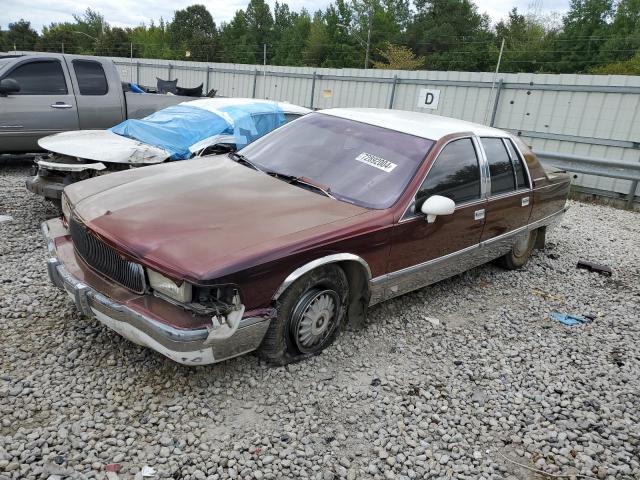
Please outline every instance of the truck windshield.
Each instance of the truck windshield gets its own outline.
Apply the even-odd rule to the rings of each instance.
[[[306,179],[327,190],[334,198],[368,208],[377,209],[387,209],[396,202],[413,176],[434,142],[430,140],[384,128],[320,113],[312,113],[281,128],[241,150],[242,155],[267,173],[280,174],[283,179],[292,177]]]

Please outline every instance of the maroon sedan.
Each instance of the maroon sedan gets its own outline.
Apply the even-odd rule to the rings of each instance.
[[[324,350],[348,321],[362,323],[370,305],[438,281],[497,258],[506,269],[524,266],[533,248],[544,245],[546,229],[563,216],[570,179],[565,173],[546,171],[520,140],[501,130],[439,116],[393,110],[365,109],[333,109],[310,114],[269,134],[233,155],[160,165],[93,178],[64,188],[63,217],[43,224],[51,255],[47,266],[52,283],[68,292],[82,313],[94,317],[128,339],[151,348],[182,364],[209,364],[255,350],[274,363],[287,363]]]

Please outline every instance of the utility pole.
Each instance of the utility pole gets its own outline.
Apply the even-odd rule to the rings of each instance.
[[[66,53],[64,51],[64,42],[62,42],[61,45],[61,52],[62,54]]]
[[[372,9],[371,4],[369,4],[368,15],[368,27],[367,38],[365,58],[365,64],[364,68],[368,70],[369,64],[369,59],[371,42],[372,20]]]
[[[130,82],[133,83],[133,44],[131,41],[130,46],[130,63],[129,67],[130,71]]]
[[[267,87],[266,82],[266,58],[267,46],[265,42],[263,45],[263,85],[264,83],[263,89],[264,97],[266,100],[267,94],[267,90],[266,92]]]
[[[505,39],[503,37],[502,40],[498,59],[495,71],[493,76],[490,94],[487,101],[487,107],[486,107],[484,123],[486,124],[488,120],[489,111],[491,99],[492,98],[495,85],[496,78],[499,71],[505,43]]]

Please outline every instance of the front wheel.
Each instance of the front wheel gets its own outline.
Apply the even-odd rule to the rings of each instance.
[[[513,245],[511,251],[505,255],[497,259],[496,263],[504,268],[512,270],[520,268],[526,264],[535,246],[538,232],[537,228],[529,232],[528,236],[525,236]]]
[[[308,273],[293,283],[282,295],[279,300],[277,317],[271,323],[258,351],[259,355],[274,364],[282,365],[318,354],[333,342],[342,327],[346,316],[348,295],[348,280],[343,270],[338,265],[325,265]]]

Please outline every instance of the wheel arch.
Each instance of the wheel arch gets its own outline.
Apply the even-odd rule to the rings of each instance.
[[[354,254],[346,253],[339,253],[325,256],[306,263],[290,273],[276,291],[273,297],[273,301],[277,301],[280,296],[297,280],[309,272],[324,265],[335,264],[341,267],[347,276],[349,288],[348,321],[357,326],[362,326],[364,323],[371,293],[370,290],[370,281],[372,277],[370,268],[367,262],[362,258]]]

